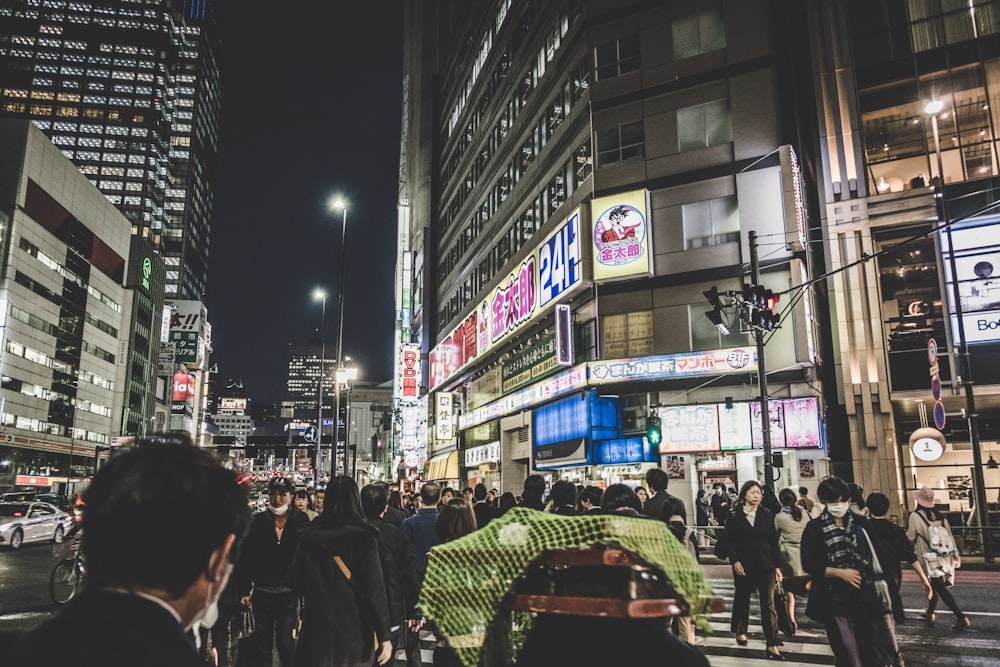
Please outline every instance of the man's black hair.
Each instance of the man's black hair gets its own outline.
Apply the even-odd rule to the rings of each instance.
[[[868,495],[866,501],[866,506],[871,516],[876,517],[882,517],[887,514],[890,506],[889,498],[885,495],[880,493],[875,492]]]
[[[667,489],[669,481],[669,478],[666,472],[660,468],[652,468],[646,472],[645,479],[648,486],[654,493],[658,493]]]
[[[375,517],[380,516],[387,506],[388,502],[388,495],[387,490],[380,485],[376,483],[367,485],[361,489],[361,501],[364,514],[368,517]]]
[[[165,590],[172,598],[181,598],[200,575],[207,571],[212,553],[223,545],[231,533],[237,537],[229,559],[236,562],[239,542],[249,526],[250,516],[247,494],[232,471],[223,468],[209,451],[194,446],[189,439],[172,434],[139,440],[132,448],[111,458],[97,473],[83,496],[87,507],[82,549],[87,554],[88,588],[140,588]]]
[[[487,490],[483,484],[478,484],[473,491],[474,498],[477,502],[486,500],[487,495]]]
[[[549,498],[556,507],[567,506],[575,506],[577,498],[576,488],[570,481],[561,480],[554,483],[550,491]]]
[[[808,488],[804,486],[800,486],[798,490],[800,495],[803,496],[807,495],[808,491]]]
[[[602,503],[602,509],[604,513],[612,513],[622,508],[630,508],[640,512],[642,508],[641,502],[635,492],[629,486],[619,483],[608,486],[604,493]]]
[[[601,504],[603,493],[599,487],[591,485],[589,486],[585,486],[580,493],[580,501],[586,500],[593,506],[600,506]]]
[[[850,499],[850,489],[847,482],[837,477],[828,477],[820,482],[817,489],[817,496],[822,503],[827,504],[843,500],[845,501]]]
[[[539,475],[530,475],[524,480],[522,494],[524,498],[530,498],[538,500],[541,500],[545,490],[545,481],[543,477]]]

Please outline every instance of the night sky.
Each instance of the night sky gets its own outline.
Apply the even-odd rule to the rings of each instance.
[[[354,358],[361,369],[360,380],[383,381],[391,379],[394,314],[393,291],[401,97],[403,4],[399,2],[350,2],[343,0],[271,2],[235,1],[221,14],[223,102],[222,149],[212,234],[207,304],[219,381],[240,380],[253,402],[277,403],[285,398],[289,344],[302,344],[319,332],[322,305],[311,298],[314,287],[325,286],[329,294],[326,316],[327,355],[335,356],[342,211],[327,210],[329,197],[341,193],[349,203],[343,353]]]

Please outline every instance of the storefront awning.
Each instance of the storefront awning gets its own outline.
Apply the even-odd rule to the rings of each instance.
[[[448,453],[432,457],[427,463],[425,467],[425,473],[422,477],[426,480],[447,480],[460,478],[459,455],[457,451],[453,451]]]

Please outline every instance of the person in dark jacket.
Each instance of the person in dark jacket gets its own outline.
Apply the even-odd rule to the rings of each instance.
[[[739,492],[734,512],[728,521],[722,537],[724,549],[732,564],[735,590],[732,613],[731,627],[739,645],[745,646],[748,641],[749,608],[751,591],[756,591],[759,597],[761,613],[761,622],[766,642],[766,658],[784,660],[777,648],[780,644],[777,634],[777,617],[774,601],[776,581],[781,581],[778,541],[772,512],[761,505],[763,498],[763,489],[757,481],[751,480],[743,484]]]
[[[554,483],[550,491],[549,498],[551,505],[549,511],[554,514],[566,516],[577,516],[576,505],[577,494],[575,486],[569,481],[561,480]]]
[[[522,499],[519,505],[521,507],[544,511],[545,504],[542,498],[544,494],[546,485],[543,477],[539,475],[529,475],[525,480],[523,484]]]
[[[478,527],[480,528],[484,527],[493,519],[499,517],[499,510],[487,501],[487,491],[485,485],[479,483],[473,491],[474,499],[473,509]]]
[[[357,485],[351,477],[339,476],[330,481],[327,488],[326,506],[323,513],[301,531],[298,546],[291,569],[291,581],[294,592],[303,598],[303,622],[295,654],[295,664],[312,667],[370,667],[373,657],[380,666],[392,659],[391,621],[377,540],[378,530],[367,523],[363,514]]]
[[[441,499],[442,487],[435,482],[426,482],[421,487],[418,497],[422,508],[402,523],[402,531],[410,542],[414,558],[416,579],[419,588],[422,584],[426,569],[427,555],[431,548],[441,542],[433,529],[438,513],[438,506]],[[406,645],[407,667],[420,667],[421,663],[418,628],[411,628],[407,632]]]
[[[406,634],[404,624],[419,619],[420,615],[416,608],[419,590],[417,586],[412,549],[408,540],[401,530],[385,519],[388,512],[388,495],[385,488],[380,484],[372,484],[364,487],[361,492],[362,507],[369,523],[379,531],[377,539],[389,611],[394,648],[398,650]]]
[[[49,667],[77,665],[172,667],[205,667],[186,634],[200,620],[225,587],[233,558],[250,520],[247,496],[232,471],[224,469],[208,450],[195,447],[187,436],[155,435],[139,440],[134,446],[111,458],[96,474],[84,495],[87,505],[83,547],[87,556],[87,583],[82,593],[34,628],[3,647],[3,664]]]
[[[603,493],[599,487],[595,486],[585,486],[579,495],[581,514],[600,514],[602,511],[601,505],[603,496]]]
[[[645,477],[646,483],[653,495],[646,501],[641,512],[647,516],[659,519],[665,516],[664,506],[670,505],[667,516],[681,516],[681,523],[686,524],[686,508],[683,501],[667,492],[669,480],[668,474],[662,468],[653,468],[648,470]]]
[[[408,517],[406,512],[400,508],[394,507],[390,502],[382,516],[383,520],[400,529],[403,521]],[[389,483],[384,482],[376,482],[385,491],[387,499],[391,496]]]
[[[719,527],[724,527],[731,515],[730,508],[730,499],[726,492],[726,489],[724,484],[718,482],[713,485],[713,493],[710,499],[710,507],[714,518]]]
[[[627,485],[619,483],[609,485],[603,494],[601,507],[603,514],[611,514],[635,517],[643,516],[640,512],[642,505],[636,493]]]
[[[890,613],[901,615],[903,610],[898,589],[884,580],[894,581],[897,576],[898,562],[883,546],[870,520],[849,510],[851,495],[847,482],[831,476],[819,484],[816,495],[826,507],[820,515],[808,523],[802,535],[801,552],[802,566],[812,579],[805,615],[825,625],[829,643],[840,665],[863,666],[898,665],[892,628],[888,617]]]
[[[236,571],[241,606],[252,603],[256,624],[256,628],[250,644],[254,665],[270,665],[275,644],[281,666],[291,667],[295,649],[294,632],[298,623],[298,601],[292,590],[288,572],[297,547],[300,530],[310,522],[307,516],[293,507],[291,502],[292,486],[285,478],[272,478],[268,486],[269,508],[253,517]]]

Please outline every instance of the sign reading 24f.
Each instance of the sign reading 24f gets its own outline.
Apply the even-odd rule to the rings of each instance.
[[[580,213],[578,209],[571,214],[566,223],[552,234],[538,249],[539,273],[539,306],[544,307],[580,282],[582,269],[581,261],[580,230]]]
[[[460,370],[530,322],[536,319],[583,286],[584,270],[581,248],[581,212],[576,208],[566,220],[542,240],[536,248],[510,273],[503,276],[474,310],[429,353],[429,385],[432,390],[451,378]]]

